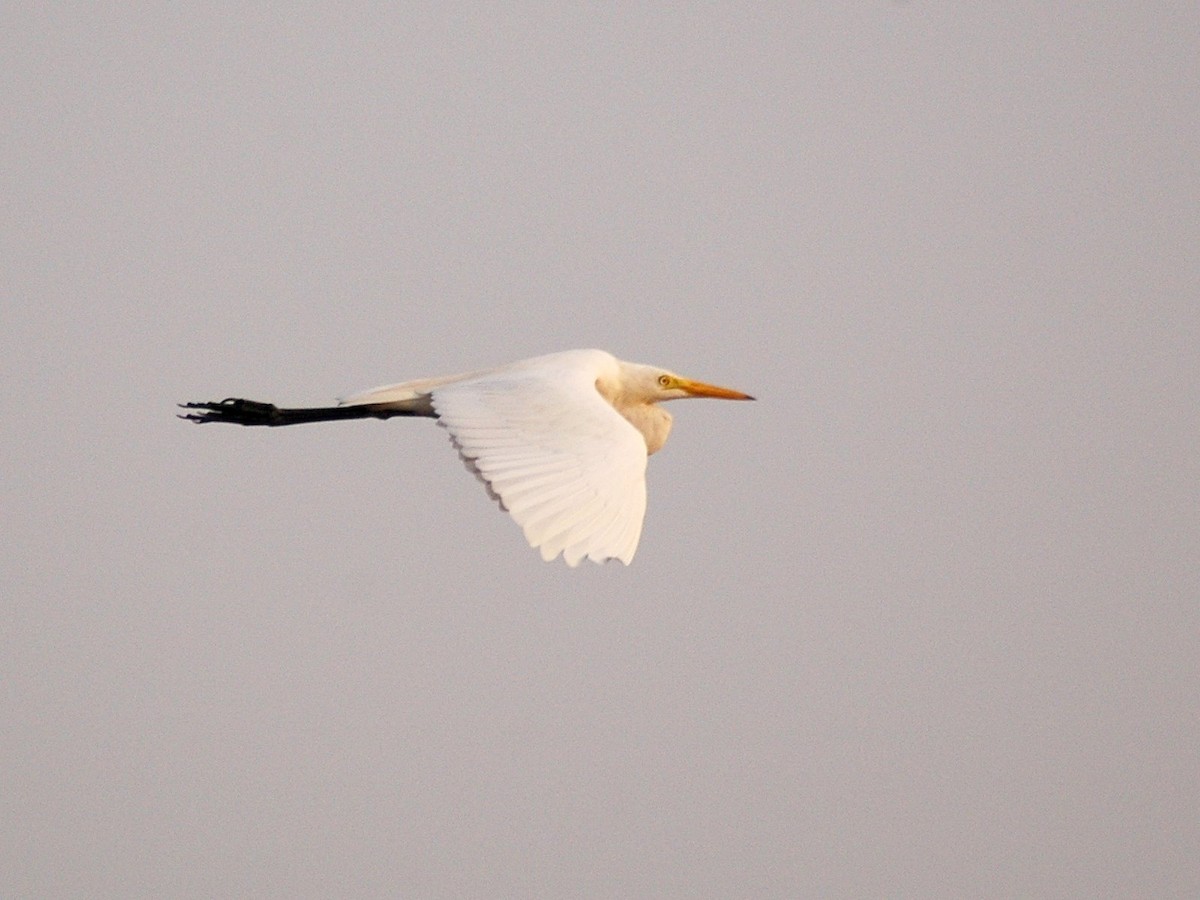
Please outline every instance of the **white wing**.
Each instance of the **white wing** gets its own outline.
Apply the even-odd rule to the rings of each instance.
[[[614,557],[628,565],[637,548],[646,506],[645,473],[648,453],[644,439],[596,390],[597,367],[580,364],[588,359],[566,354],[543,358],[536,366],[518,366],[437,387],[431,393],[440,424],[448,429],[461,455],[480,475],[547,562],[562,553],[569,566],[576,566],[585,556],[599,563]]]

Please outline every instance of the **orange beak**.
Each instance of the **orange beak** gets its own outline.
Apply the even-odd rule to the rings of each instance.
[[[692,396],[732,400],[755,400],[753,396],[731,389],[691,380],[680,378],[677,386]]]

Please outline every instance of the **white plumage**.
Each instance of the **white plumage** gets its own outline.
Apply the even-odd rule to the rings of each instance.
[[[523,530],[526,539],[548,562],[561,554],[569,566],[576,566],[584,557],[600,563],[613,558],[629,564],[639,542],[646,505],[645,473],[648,455],[661,448],[670,430],[671,416],[655,404],[659,401],[702,396],[730,399],[754,399],[742,393],[686,379],[655,367],[623,362],[600,350],[574,350],[538,357],[487,370],[387,385],[345,399],[338,407],[290,410],[244,400],[185,405],[206,412],[186,417],[199,422],[224,421],[247,425],[279,425],[355,417],[430,416],[446,428],[463,459]]]
[[[528,542],[549,562],[561,552],[568,565],[575,566],[585,557],[600,563],[612,557],[629,564],[639,541],[646,503],[647,445],[642,435],[599,394],[593,373],[608,367],[613,358],[594,350],[545,357],[540,367],[517,366],[434,388],[431,398],[441,424],[448,429],[461,455],[470,462],[522,529]]]

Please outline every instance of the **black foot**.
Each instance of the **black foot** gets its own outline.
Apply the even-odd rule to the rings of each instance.
[[[201,424],[215,422],[220,422],[248,426],[263,425],[267,426],[284,424],[279,408],[273,404],[237,398],[228,398],[219,402],[191,402],[178,405],[182,408],[203,411],[178,416],[183,419]]]

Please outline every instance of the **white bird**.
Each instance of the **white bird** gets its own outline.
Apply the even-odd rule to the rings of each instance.
[[[280,408],[272,404],[235,398],[214,402],[181,404],[183,408],[201,410],[181,417],[199,423],[222,422],[244,425],[277,426],[353,418],[430,417],[446,428],[462,459],[523,530],[528,543],[548,562],[561,555],[572,568],[586,557],[598,563],[614,558],[629,565],[639,544],[646,504],[645,472],[648,456],[663,448],[673,420],[657,402],[694,397],[752,400],[746,393],[687,379],[660,368],[621,361],[606,352],[592,349],[553,353],[486,370],[386,385],[346,398],[334,407]]]

